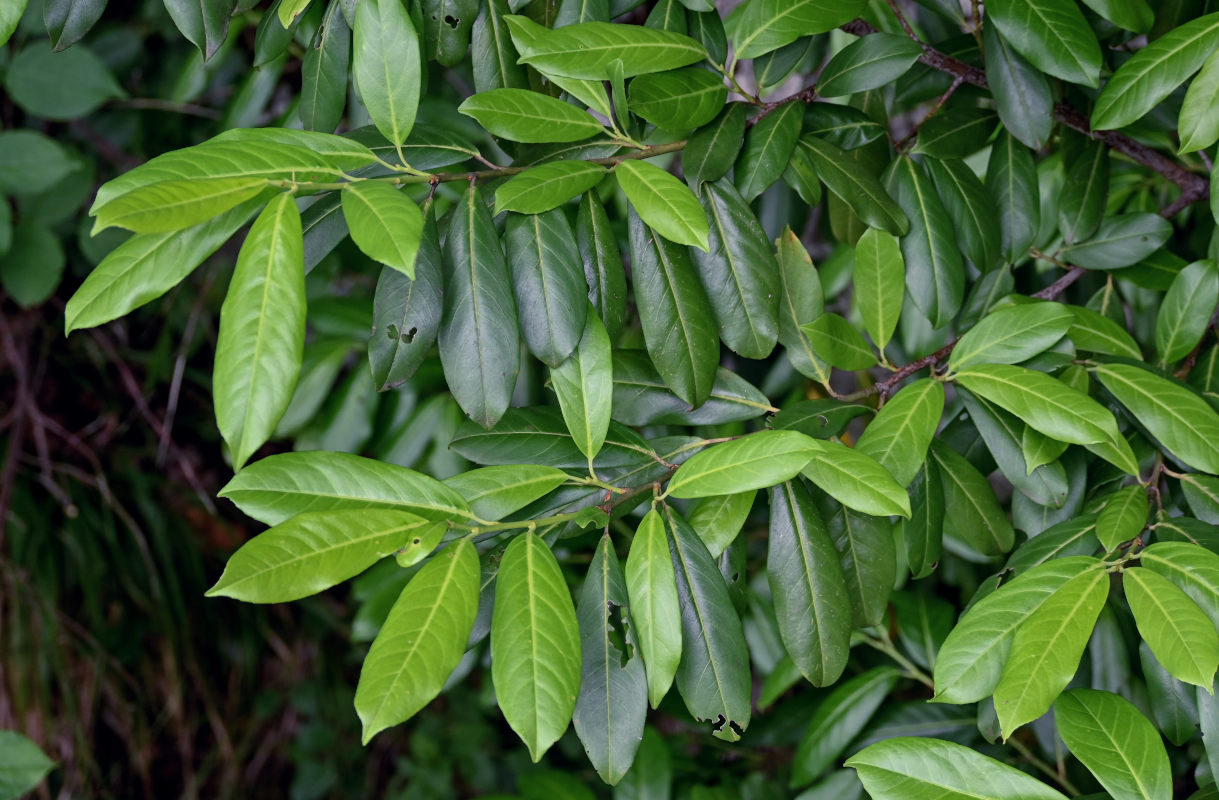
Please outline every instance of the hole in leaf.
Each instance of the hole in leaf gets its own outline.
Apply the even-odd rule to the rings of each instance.
[[[400,337],[402,342],[408,344],[412,343],[414,337],[417,332],[417,327],[412,326],[408,331],[402,333]]]
[[[412,541],[412,545],[417,545],[421,544],[421,538],[419,537],[415,537]]]
[[[633,648],[626,636],[628,623],[623,613],[623,606],[609,600],[606,604],[607,612],[607,621],[610,629],[608,639],[610,646],[620,654],[620,667],[625,668],[633,655]]]
[[[456,30],[461,21],[460,18],[454,17],[451,15],[446,15],[443,21],[453,29]]]
[[[387,336],[391,341],[399,338],[399,332],[396,326],[392,324],[387,326]]]

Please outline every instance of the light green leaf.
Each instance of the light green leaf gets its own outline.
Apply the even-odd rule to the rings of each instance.
[[[1210,619],[1213,625],[1219,628],[1219,556],[1201,546],[1187,542],[1163,541],[1154,544],[1139,553],[1141,565],[1162,575],[1184,591],[1186,595],[1196,603]]]
[[[138,188],[105,205],[98,213],[94,230],[95,234],[110,227],[118,227],[144,234],[152,234],[172,232],[203,223],[262,193],[268,186],[267,179],[256,177],[226,177],[163,181]]]
[[[543,73],[572,78],[599,80],[610,80],[610,62],[617,60],[622,61],[623,77],[672,70],[702,61],[708,56],[702,45],[685,35],[641,26],[595,22],[587,22],[566,26],[539,36],[521,55],[520,62],[534,67]]]
[[[852,622],[849,608],[842,602],[846,595],[846,584],[839,558],[812,496],[803,483],[797,480],[774,486],[770,491],[770,517],[766,573],[771,590],[780,637],[786,650],[801,673],[814,685],[825,686],[836,681],[845,668],[849,654]]]
[[[957,370],[975,365],[994,364],[1015,364],[1033,357],[1051,347],[1067,333],[1075,320],[1072,309],[1056,303],[1042,302],[1007,306],[990,313],[961,337],[949,358],[949,368]]]
[[[799,473],[820,450],[819,442],[797,431],[763,430],[712,446],[694,455],[680,466],[669,482],[667,493],[675,497],[689,498],[738,493],[754,489],[766,488],[790,479]]]
[[[859,218],[870,226],[883,230],[896,236],[904,236],[911,227],[906,213],[891,199],[880,182],[871,174],[852,168],[850,157],[841,149],[825,140],[812,136],[803,136],[797,145],[804,148],[816,171],[831,192],[850,207]]]
[[[1102,56],[1096,37],[1077,6],[1070,0],[993,0],[987,10],[987,19],[994,22],[1005,39],[1038,69],[1067,81],[1093,87],[1098,86]]]
[[[485,520],[500,520],[550,492],[568,480],[568,475],[557,468],[534,464],[519,464],[483,467],[458,474],[444,480],[443,484],[456,492],[465,499],[474,515]]]
[[[849,508],[875,516],[897,515],[910,518],[911,510],[908,495],[887,470],[872,458],[839,442],[831,440],[823,441],[814,440],[821,447],[801,473],[832,497]]]
[[[1103,219],[1093,235],[1085,241],[1062,249],[1061,256],[1064,260],[1089,269],[1111,270],[1136,264],[1163,246],[1172,235],[1172,224],[1157,214],[1147,213],[1113,215]]]
[[[816,354],[827,363],[840,369],[855,370],[865,369],[877,363],[877,358],[860,332],[844,318],[837,314],[826,312],[817,317],[814,321],[801,327],[802,332],[808,337]]]
[[[16,28],[26,8],[28,0],[15,0],[0,4],[0,46],[6,44]],[[20,790],[27,791],[28,787]],[[19,790],[16,794],[22,793]]]
[[[220,579],[207,591],[207,596],[225,596],[251,603],[275,603],[288,602],[320,592],[359,574],[378,560],[406,546],[428,527],[436,524],[410,512],[390,509],[346,509],[305,512],[275,526],[251,539],[231,556]]]
[[[1181,142],[1180,153],[1194,152],[1210,146],[1219,140],[1219,115],[1214,111],[1219,100],[1219,58],[1212,54],[1203,65],[1200,72],[1192,81],[1182,104],[1178,126]]]
[[[1201,260],[1190,264],[1177,274],[1159,306],[1155,330],[1156,347],[1161,363],[1168,364],[1184,358],[1201,341],[1219,301],[1219,262],[1212,260]]]
[[[418,34],[405,5],[399,0],[362,0],[357,4],[354,25],[353,78],[364,104],[376,127],[391,144],[400,144],[407,139],[415,123],[421,92],[422,64]]]
[[[824,97],[835,97],[868,91],[894,82],[908,71],[922,54],[922,46],[905,35],[885,33],[875,33],[856,40],[838,52],[822,70],[817,85],[817,93]]]
[[[642,737],[647,707],[647,684],[644,665],[635,648],[634,629],[627,625],[628,589],[610,537],[607,532],[600,540],[581,591],[577,612],[581,641],[582,662],[580,690],[572,721],[590,761],[603,781],[611,785],[617,784],[630,769]]]
[[[855,448],[858,452],[871,457],[890,472],[899,485],[908,487],[926,458],[928,448],[941,419],[945,400],[943,384],[930,379],[921,379],[904,387],[885,403],[857,441]]]
[[[574,351],[584,332],[588,289],[582,271],[574,268],[580,261],[575,239],[565,214],[559,209],[537,215],[510,214],[506,222],[503,239],[511,274],[517,309],[525,341],[531,353],[553,368],[566,360]]]
[[[1213,13],[1195,19],[1177,27],[1145,46],[1119,68],[1101,92],[1092,114],[1092,128],[1098,130],[1122,128],[1139,119],[1156,106],[1203,65],[1219,45],[1219,13]]]
[[[1219,637],[1212,622],[1194,601],[1168,579],[1153,569],[1131,569],[1122,572],[1122,586],[1140,634],[1151,650],[1159,664],[1178,680],[1210,690],[1214,682],[1216,670],[1219,666]]]
[[[690,67],[679,70],[642,75],[632,80],[629,89],[629,105],[630,111],[663,130],[682,131],[698,128],[712,121],[723,109],[727,95],[727,88],[719,75],[698,67]]]
[[[831,367],[817,356],[802,326],[812,321],[824,311],[823,289],[816,268],[802,242],[791,229],[786,227],[776,243],[781,287],[779,302],[779,341],[784,345],[788,361],[802,374],[828,386]]]
[[[1191,390],[1142,368],[1123,364],[1105,364],[1094,368],[1093,373],[1101,383],[1173,456],[1192,468],[1213,474],[1219,474],[1219,415],[1200,397]]]
[[[423,219],[418,206],[407,196],[388,184],[370,181],[349,183],[342,192],[343,211],[352,239],[363,252],[372,259],[397,270],[413,280],[415,276],[415,261],[422,235]]]
[[[838,3],[831,0],[748,0],[735,8],[725,23],[726,32],[733,45],[737,58],[751,59],[777,49],[802,37],[830,31],[852,20],[862,12],[865,4],[862,0],[844,0]]]
[[[682,645],[682,623],[673,564],[661,516],[657,510],[651,509],[639,524],[631,544],[626,566],[626,582],[628,590],[631,619],[636,629],[636,640],[645,664],[650,706],[657,708],[673,681],[681,655]]]
[[[362,742],[366,744],[378,732],[407,720],[438,695],[461,659],[477,615],[480,584],[480,569],[476,550],[469,539],[463,538],[447,547],[425,565],[408,583],[395,602],[365,658],[355,696],[355,706],[363,726]]]
[[[1024,772],[983,755],[972,748],[931,738],[894,737],[869,746],[847,760],[846,765],[856,770],[873,800],[1037,800],[1066,800],[1065,796]]]
[[[529,169],[511,178],[497,189],[495,195],[495,212],[512,211],[524,214],[539,214],[557,207],[593,188],[604,178],[606,171],[604,167],[583,161],[560,160],[546,163]]]
[[[548,80],[556,86],[582,102],[587,106],[608,118],[614,113],[601,80],[585,80],[562,76],[550,71],[547,75]],[[550,29],[524,16],[507,15],[502,17],[517,53],[526,54],[540,38],[549,35]],[[510,66],[517,70],[521,70],[520,84],[506,88],[525,88],[524,71],[525,67],[510,62],[499,65],[498,69],[506,69]],[[516,58],[515,52],[501,55],[503,59]]]
[[[615,169],[619,184],[641,219],[652,229],[673,242],[697,247],[705,252],[709,251],[708,238],[709,231],[707,219],[697,199],[680,180],[656,166],[637,160],[624,160]]]
[[[882,351],[896,329],[904,299],[905,266],[897,239],[890,234],[870,227],[860,238],[856,245],[853,285],[855,300],[866,329],[873,342]]]
[[[481,92],[468,98],[459,106],[458,111],[474,119],[493,135],[519,142],[565,142],[585,139],[604,131],[603,125],[588,113],[558,99],[524,89],[505,88]]]
[[[712,557],[717,559],[737,537],[747,519],[757,493],[751,490],[742,493],[712,496],[704,499],[696,505],[688,517],[689,523],[703,541]]]
[[[1008,552],[1013,547],[1015,536],[1012,526],[997,499],[994,490],[984,476],[967,460],[949,447],[937,443],[931,449],[940,476],[944,507],[943,534],[947,540],[962,544],[975,554],[982,557],[997,555]]]
[[[835,687],[818,705],[793,756],[791,787],[800,787],[808,784],[831,769],[851,741],[863,731],[896,683],[899,673],[891,667],[878,667],[855,677]]]
[[[1186,502],[1196,517],[1207,523],[1214,524],[1219,523],[1219,479],[1201,474],[1188,473],[1180,475],[1180,486]]]
[[[724,579],[703,543],[685,520],[669,507],[664,507],[665,525],[676,582],[680,610],[682,650],[675,681],[690,714],[698,721],[713,722],[712,734],[717,738],[731,742],[738,741],[750,722],[752,685],[748,651],[741,623],[729,596]]]
[[[508,724],[524,741],[535,764],[566,729],[575,707],[581,680],[581,649],[576,613],[559,565],[549,548],[535,533],[528,532],[518,535],[506,549],[497,574],[491,633],[492,677],[499,706]]]
[[[576,349],[565,361],[551,369],[551,384],[557,395],[563,416],[576,444],[591,462],[603,445],[610,421],[612,392],[614,383],[610,340],[600,319],[590,305],[586,317],[584,331]]]
[[[1169,760],[1162,741],[1149,720],[1129,701],[1114,693],[1089,689],[1074,689],[1063,694],[1054,704],[1056,726],[1068,748],[1092,773],[1114,800],[1152,800],[1170,797],[1173,792]]]
[[[286,409],[299,376],[304,345],[306,308],[301,224],[295,201],[290,193],[279,193],[257,218],[242,246],[222,309],[213,376],[213,392],[218,426],[229,447],[235,469],[240,470],[251,455],[268,440]]]
[[[886,186],[910,222],[909,234],[902,237],[901,247],[906,266],[906,287],[914,304],[936,329],[942,328],[954,318],[964,299],[965,269],[951,221],[932,183],[920,165],[907,156],[893,161],[886,175]]]
[[[0,732],[0,797],[16,799],[35,789],[49,772],[56,766],[34,742],[16,731],[6,730]],[[0,47],[7,35],[3,28],[5,23],[4,12],[0,9],[0,35]],[[20,16],[24,3],[18,3],[15,11]]]
[[[303,512],[375,509],[392,509],[410,512],[430,520],[467,519],[471,516],[470,507],[460,494],[435,479],[409,469],[349,454],[311,451],[271,455],[240,471],[218,494],[234,502],[245,514],[269,525],[276,525]]]
[[[1149,503],[1146,490],[1141,486],[1127,486],[1112,494],[1099,514],[1096,526],[1096,534],[1102,546],[1107,550],[1114,550],[1120,543],[1132,539],[1140,534],[1146,525],[1149,508]]]
[[[1069,579],[1038,607],[1020,626],[1012,642],[1011,651],[999,683],[994,692],[994,702],[1003,736],[1009,738],[1016,728],[1043,715],[1073,677],[1108,593],[1108,575],[1104,570],[1092,569]]]
[[[1080,306],[1067,306],[1074,316],[1074,321],[1067,333],[1078,349],[1099,353],[1141,359],[1142,354],[1137,343],[1125,329],[1109,318],[1093,310]]]

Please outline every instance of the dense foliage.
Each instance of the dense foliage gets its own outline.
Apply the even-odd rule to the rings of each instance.
[[[579,750],[616,797],[720,796],[1056,798],[1102,791],[1116,798],[1216,797],[1219,713],[1213,691],[1219,652],[1219,356],[1210,329],[1219,298],[1219,204],[1205,204],[1219,126],[1219,14],[1203,1],[746,0],[721,13],[710,0],[329,0],[279,0],[259,15],[251,72],[211,139],[161,155],[101,185],[90,209],[98,263],[63,309],[67,332],[112,322],[170,290],[244,229],[216,335],[211,389],[217,425],[236,473],[219,494],[268,528],[235,552],[210,593],[255,603],[291,602],[355,579],[355,639],[370,641],[353,698],[365,741],[472,687],[488,692],[534,762]],[[6,64],[7,95],[31,118],[78,119],[127,91],[79,40],[101,16],[104,2],[48,2],[42,13],[51,42],[28,39]],[[55,291],[65,259],[36,203],[0,204],[0,279],[15,302],[34,307]],[[0,191],[30,198],[59,185],[88,194],[66,151],[33,129],[0,132]],[[168,16],[200,52],[172,90],[185,103],[256,4],[166,1]],[[520,795],[586,797],[580,766],[519,775]],[[257,128],[289,62],[300,70],[275,125]],[[710,780],[680,764],[710,747],[737,760]],[[0,9],[0,41],[23,16],[12,2]],[[73,77],[67,93],[45,88],[54,75]]]

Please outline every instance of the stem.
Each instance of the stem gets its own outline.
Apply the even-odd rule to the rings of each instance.
[[[869,646],[889,656],[905,671],[906,676],[918,681],[934,691],[934,681],[916,665],[902,654],[887,638],[875,637],[865,633],[862,641]]]
[[[1072,796],[1078,796],[1082,793],[1064,774],[1054,769],[1036,756],[1019,740],[1013,738],[1006,741],[1011,746],[1032,766],[1057,783]]]

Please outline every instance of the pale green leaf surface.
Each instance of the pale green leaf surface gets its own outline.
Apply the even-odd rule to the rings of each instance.
[[[1063,694],[1054,704],[1056,726],[1068,748],[1093,774],[1114,800],[1153,800],[1172,796],[1172,780],[1168,756],[1158,733],[1147,718],[1129,701],[1114,693],[1089,689],[1074,689]]]
[[[897,483],[889,472],[874,459],[837,441],[817,441],[819,449],[801,473],[832,497],[849,508],[875,516],[896,515],[909,518],[911,514],[909,498],[904,488]]]
[[[926,458],[927,450],[938,426],[944,408],[945,396],[943,384],[930,379],[922,379],[902,388],[882,407],[856,443],[856,451],[871,457],[890,472],[899,485],[908,487]]]
[[[949,358],[950,369],[959,369],[980,364],[1015,364],[1026,360],[1051,347],[1068,332],[1075,319],[1071,308],[1055,303],[1042,302],[1007,306],[992,312],[962,335]]]
[[[1119,437],[1116,422],[1111,413],[1090,397],[1043,373],[1017,366],[997,364],[983,364],[958,370],[955,378],[962,386],[1017,416],[1027,424],[1049,437],[1070,443],[1087,444],[1107,441]]]
[[[892,234],[870,227],[857,241],[853,276],[854,298],[868,334],[882,352],[897,328],[905,292],[905,266],[898,240]]]
[[[1194,601],[1167,578],[1152,569],[1130,569],[1122,573],[1123,589],[1140,634],[1155,656],[1158,663],[1176,679],[1209,690],[1213,684],[1219,663],[1219,634],[1210,620]]]
[[[707,55],[702,45],[686,35],[635,25],[625,25],[600,22],[584,22],[539,35],[521,56],[520,62],[534,67],[544,73],[573,78],[597,80],[610,80],[610,63],[616,60],[621,60],[624,77],[676,69],[704,60]]]
[[[656,166],[637,160],[628,160],[620,163],[615,170],[621,188],[642,220],[659,234],[676,243],[689,245],[709,252],[708,238],[709,228],[706,216],[698,200],[680,180]]]
[[[644,660],[650,705],[654,708],[658,706],[672,684],[682,652],[682,623],[675,575],[663,520],[657,510],[651,509],[639,524],[631,544],[625,569],[631,617],[636,629],[636,640]]]
[[[415,123],[421,92],[422,66],[419,36],[406,7],[400,0],[363,0],[357,4],[354,24],[353,77],[364,104],[377,128],[391,144],[400,144],[407,139]]]
[[[667,493],[676,497],[689,498],[738,493],[772,486],[790,479],[800,472],[820,450],[819,442],[797,431],[763,430],[726,442],[713,445],[691,457],[680,466],[669,482]]]
[[[355,182],[347,185],[342,193],[343,212],[353,241],[370,258],[399,271],[413,280],[415,276],[415,261],[422,235],[423,221],[419,208],[409,197],[388,184],[376,182]]]
[[[557,395],[563,416],[577,446],[591,461],[603,445],[610,422],[612,393],[614,384],[610,341],[603,324],[591,306],[586,315],[584,331],[577,347],[567,359],[557,366],[551,368],[551,384]]]
[[[493,135],[519,142],[565,142],[585,139],[602,132],[603,126],[593,116],[567,103],[547,95],[522,89],[505,88],[481,92],[466,99],[458,108],[459,112],[473,118]]]
[[[548,493],[568,480],[568,474],[553,467],[534,464],[489,466],[465,471],[444,480],[443,484],[456,492],[465,499],[474,515],[482,519],[494,521],[502,519]]]

